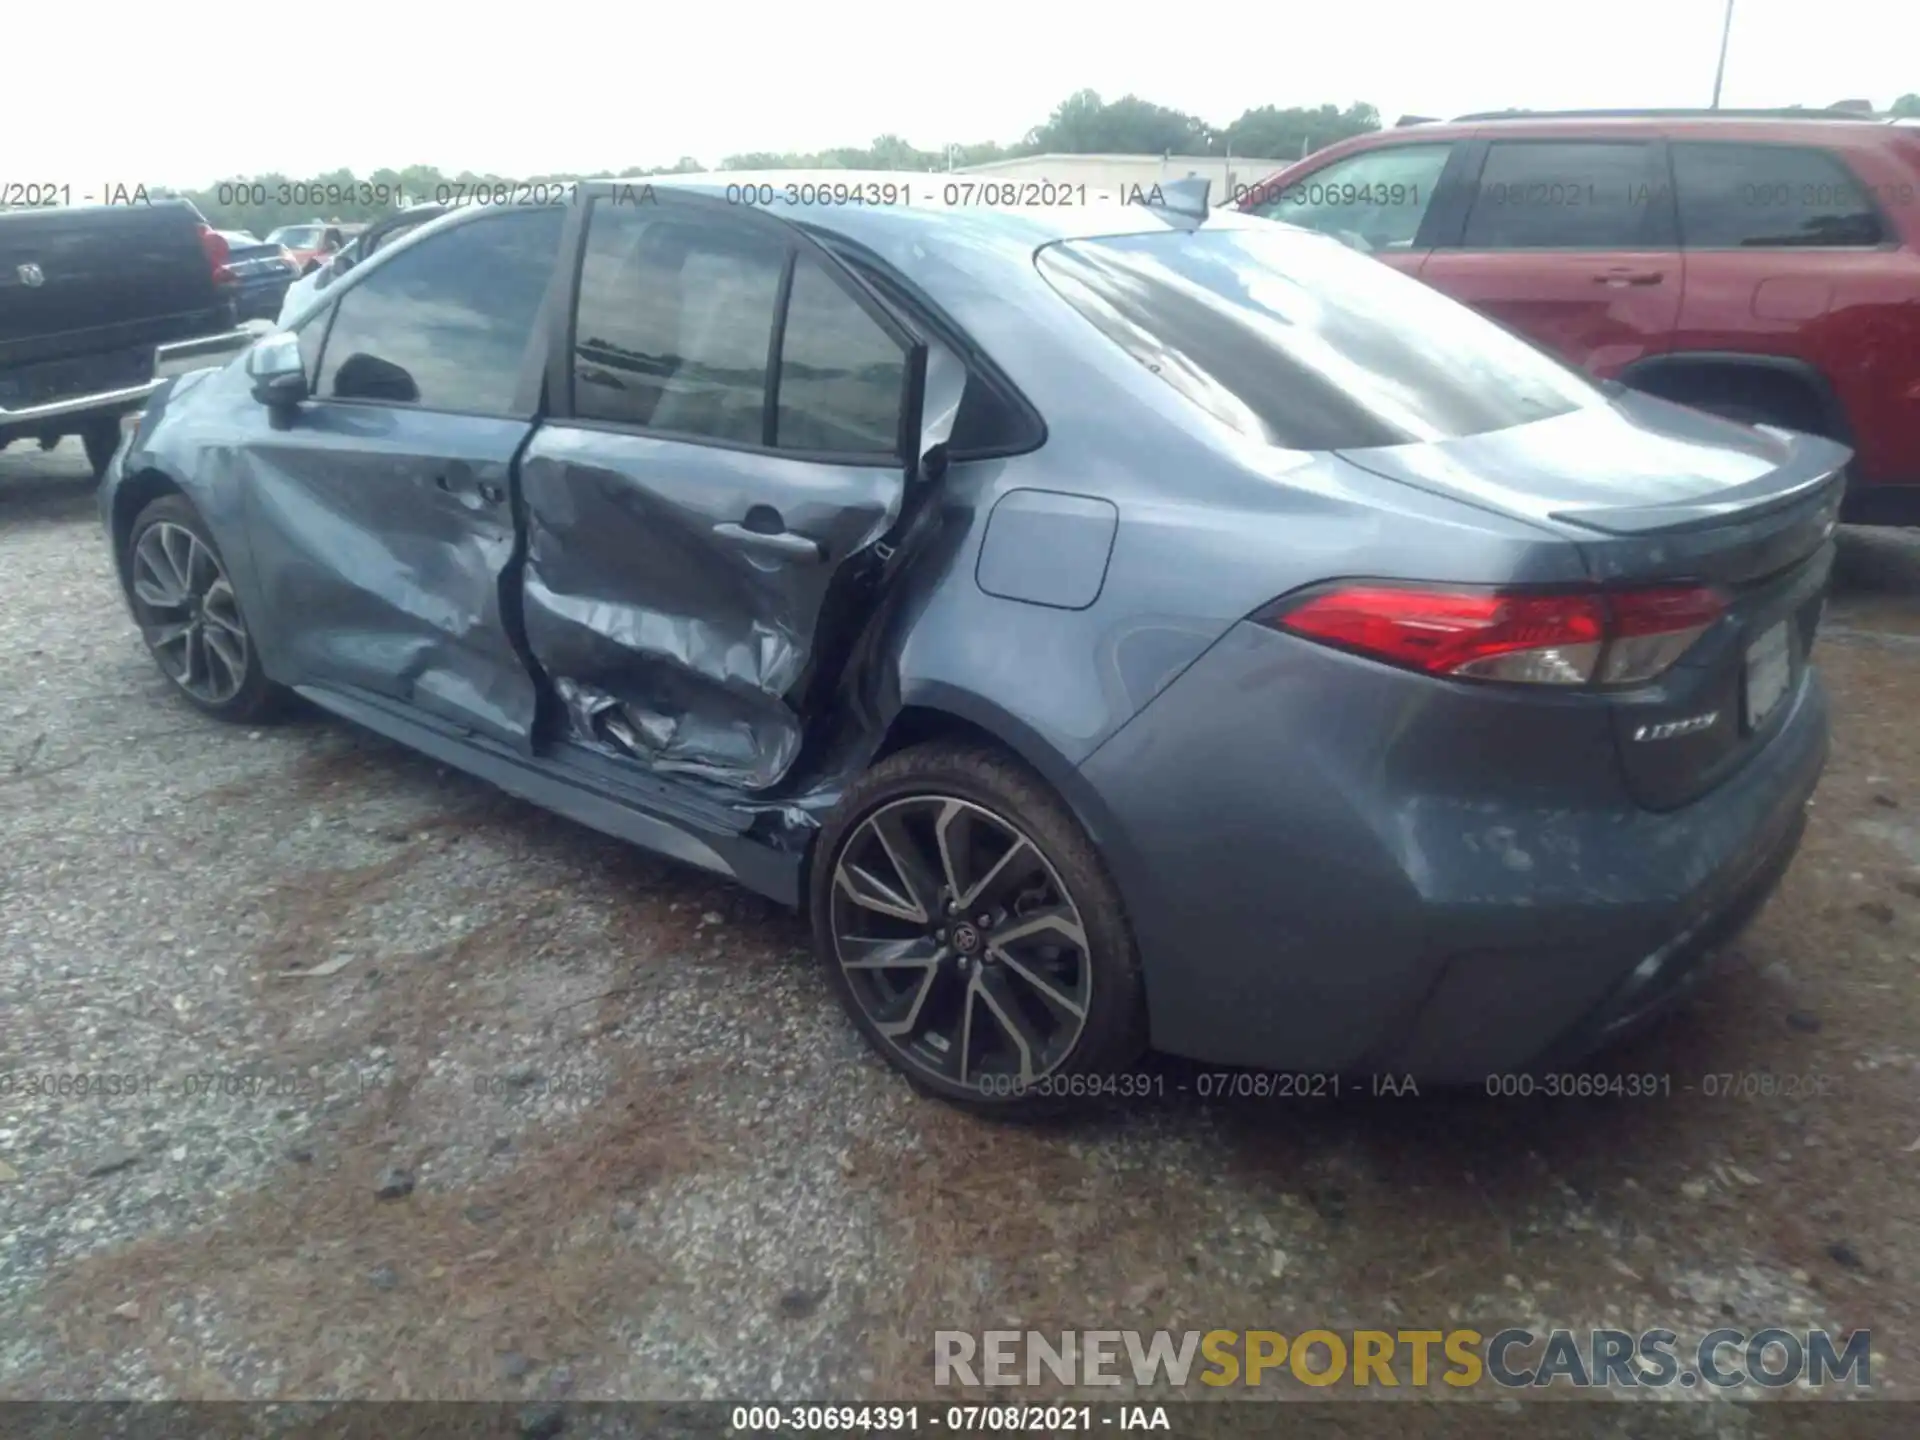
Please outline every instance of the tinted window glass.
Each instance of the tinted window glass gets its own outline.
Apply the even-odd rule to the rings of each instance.
[[[1652,183],[1651,148],[1643,144],[1533,142],[1512,141],[1492,143],[1468,215],[1462,247],[1472,249],[1576,248],[1631,249],[1659,242],[1657,215],[1666,198]]]
[[[575,327],[574,406],[577,415],[741,443],[765,443],[767,375],[774,317],[788,246],[756,228],[595,201],[590,217]]]
[[[1793,147],[1715,143],[1676,143],[1672,148],[1683,244],[1693,248],[1809,246],[1875,246],[1885,238],[1879,217],[1862,186],[1836,157],[1820,151]]]
[[[1325,238],[1265,226],[1060,243],[1042,250],[1039,267],[1061,294],[1123,349],[1216,419],[1251,438],[1290,448],[1322,450],[1444,439],[1501,429],[1604,401],[1582,377],[1433,289]]]
[[[1411,248],[1453,147],[1447,143],[1388,147],[1352,156],[1285,186],[1255,187],[1255,214],[1338,236],[1359,239],[1366,248],[1380,251]]]
[[[782,345],[775,438],[778,448],[888,457],[897,453],[905,374],[905,353],[871,316],[811,257],[796,264]]]
[[[1008,383],[970,362],[966,384],[948,443],[950,456],[956,463],[982,454],[1018,451],[1038,445],[1045,436],[1035,416],[1003,386]],[[859,255],[840,251],[837,257],[854,268],[869,285],[878,291],[892,308],[936,335],[952,327],[926,312],[923,301],[902,287],[898,275]],[[945,343],[956,343],[950,333]]]
[[[366,274],[341,294],[320,369],[319,394],[327,398],[351,398],[493,414],[510,414],[521,360],[543,299],[564,218],[561,207],[490,215],[431,237]]]

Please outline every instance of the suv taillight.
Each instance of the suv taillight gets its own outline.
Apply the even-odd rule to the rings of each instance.
[[[198,239],[210,265],[213,280],[216,285],[227,285],[236,283],[236,278],[227,263],[230,255],[230,248],[227,241],[207,224],[203,223],[198,228]]]
[[[1616,686],[1646,682],[1668,669],[1726,612],[1726,598],[1711,586],[1681,585],[1619,591],[1531,591],[1355,582],[1341,583],[1277,603],[1254,618],[1272,627],[1398,666],[1440,676],[1523,684]]]

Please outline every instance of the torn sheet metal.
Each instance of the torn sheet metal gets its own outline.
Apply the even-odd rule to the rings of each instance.
[[[617,756],[642,759],[655,771],[690,774],[733,783],[752,789],[764,789],[787,771],[799,746],[797,727],[757,727],[744,716],[725,722],[691,720],[686,710],[673,711],[666,704],[635,695],[621,697],[567,676],[554,677],[555,691],[564,704],[572,738]]]

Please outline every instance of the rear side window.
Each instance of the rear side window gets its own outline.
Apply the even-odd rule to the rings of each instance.
[[[520,368],[547,287],[565,215],[558,206],[489,215],[429,237],[370,272],[340,295],[320,360],[317,393],[321,398],[362,400],[491,415],[511,414]]]
[[[1804,147],[1683,141],[1672,146],[1682,241],[1687,248],[1874,247],[1887,239],[1882,220],[1864,188],[1836,155]]]
[[[813,255],[798,253],[779,236],[725,216],[661,215],[654,209],[596,203],[590,217],[575,326],[573,407],[576,416],[731,444],[845,456],[895,457],[899,448],[907,370],[904,348]],[[792,280],[781,322],[783,282],[791,263]]]
[[[596,201],[590,216],[574,336],[574,410],[578,416],[738,443],[759,444],[763,439],[770,347],[788,246],[756,229],[684,216],[668,217]]]
[[[783,335],[777,399],[775,443],[779,449],[880,456],[892,456],[899,450],[901,414],[905,396],[906,355],[892,337],[809,255],[796,263]]]
[[[1045,430],[1034,410],[984,357],[968,359],[968,375],[948,445],[951,460],[958,462],[989,456],[1019,453],[1041,444]],[[951,322],[937,319],[926,309],[928,302],[911,294],[897,273],[872,257],[837,248],[835,256],[854,270],[891,308],[954,348],[966,349],[966,342],[955,333]]]
[[[1576,373],[1440,293],[1332,240],[1271,226],[1060,242],[1040,250],[1038,268],[1068,302],[1120,348],[1215,419],[1250,439],[1288,448],[1331,451],[1483,434],[1604,402],[1598,391]]]
[[[1461,247],[1476,250],[1566,249],[1632,249],[1668,244],[1664,188],[1656,182],[1652,166],[1653,148],[1645,143],[1498,141],[1491,144],[1468,212]]]

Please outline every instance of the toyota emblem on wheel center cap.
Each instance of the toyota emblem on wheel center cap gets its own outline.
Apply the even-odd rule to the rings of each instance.
[[[952,941],[956,950],[963,955],[971,955],[979,948],[980,936],[976,928],[968,923],[962,922],[954,926],[952,933]]]
[[[28,262],[17,266],[16,273],[22,284],[29,288],[37,288],[44,284],[44,272],[37,264]]]

